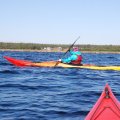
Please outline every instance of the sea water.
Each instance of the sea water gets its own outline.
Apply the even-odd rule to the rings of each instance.
[[[29,60],[37,62],[41,61],[58,60],[63,53],[28,52],[24,52],[2,51],[0,53],[0,120],[84,120],[86,116],[95,103],[99,97],[104,88],[105,84],[108,83],[111,87],[114,93],[118,100],[120,100],[120,71],[111,71],[113,70],[108,71],[92,70],[87,69],[65,68],[48,68],[30,67],[26,67],[20,68],[15,66],[11,64],[2,57],[5,56],[10,56],[19,59]],[[120,65],[120,54],[105,54],[83,53],[83,63],[93,64],[100,65]]]

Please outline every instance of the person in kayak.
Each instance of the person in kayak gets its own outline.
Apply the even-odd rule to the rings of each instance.
[[[60,62],[74,65],[83,65],[81,64],[82,60],[82,56],[81,53],[78,48],[79,47],[73,47],[73,49],[69,51],[71,55],[71,56],[65,59],[59,59]]]

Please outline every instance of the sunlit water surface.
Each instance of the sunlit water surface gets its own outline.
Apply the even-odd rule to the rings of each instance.
[[[103,71],[83,69],[67,68],[47,68],[29,67],[21,68],[14,66],[4,59],[3,56],[10,56],[19,59],[31,60],[37,62],[41,61],[54,60],[58,59],[64,53],[51,53],[29,52],[2,52],[1,50],[0,55],[0,120],[83,120],[88,113],[99,97],[106,83],[109,83],[114,93],[118,100],[120,100],[120,71]],[[120,65],[120,54],[91,54],[83,53],[83,59],[84,57],[83,63],[88,63],[100,65]]]

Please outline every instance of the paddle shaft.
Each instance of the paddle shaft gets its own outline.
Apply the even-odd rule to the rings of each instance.
[[[70,52],[70,50],[74,45],[76,42],[80,37],[80,35],[69,48],[63,55],[61,58],[61,59],[66,55],[69,50]]]

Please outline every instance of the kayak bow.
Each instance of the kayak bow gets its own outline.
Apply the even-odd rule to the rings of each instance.
[[[4,56],[4,58],[14,65],[20,67],[54,67],[57,61],[53,61],[39,62],[34,62],[25,60],[21,60],[10,57],[6,56]]]
[[[26,66],[37,67],[54,67],[58,61],[52,61],[38,62],[34,62],[25,60],[21,60],[6,56],[3,57],[11,63],[19,67],[26,67],[24,66],[28,67]],[[86,69],[101,70],[116,70],[120,71],[120,66],[99,66],[91,64],[84,64],[81,66],[72,65],[63,63],[59,63],[57,66],[57,67],[70,68],[82,68]]]
[[[32,64],[32,62],[31,61],[23,60],[19,60],[11,57],[5,56],[3,57],[11,63],[17,66],[22,67],[27,66],[31,66]]]
[[[116,98],[112,92],[112,91],[109,85],[107,83],[100,97],[96,103],[88,114],[86,118],[84,119],[87,120],[120,120],[120,104],[118,100]]]

